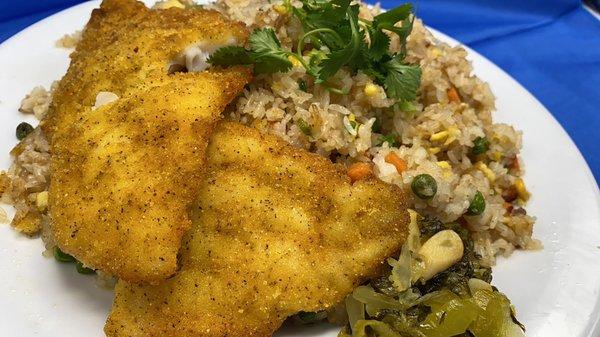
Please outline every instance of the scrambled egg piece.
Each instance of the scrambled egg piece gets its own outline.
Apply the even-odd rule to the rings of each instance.
[[[161,336],[165,337],[208,336],[270,336],[287,317],[301,311],[311,312],[329,309],[339,303],[358,285],[381,272],[387,257],[397,254],[406,238],[409,219],[404,192],[395,186],[386,184],[372,177],[351,183],[345,168],[317,155],[291,146],[278,138],[232,122],[222,122],[213,135],[207,153],[207,176],[201,185],[197,203],[192,210],[194,226],[186,235],[181,253],[181,268],[174,277],[157,286],[140,286],[121,281],[117,284],[115,301],[105,329],[108,337]]]

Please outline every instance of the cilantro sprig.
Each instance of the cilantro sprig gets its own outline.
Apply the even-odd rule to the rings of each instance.
[[[421,70],[419,66],[409,64],[405,61],[406,53],[406,40],[413,27],[412,5],[406,4],[378,15],[371,21],[358,18],[359,6],[348,0],[301,0],[302,7],[295,7],[287,0],[285,4],[289,13],[301,23],[303,29],[296,46],[291,50],[284,49],[272,28],[258,29],[252,32],[249,39],[248,49],[234,46],[223,47],[212,54],[208,61],[215,65],[227,66],[240,64],[245,65],[253,65],[255,73],[288,72],[296,61],[303,66],[308,74],[314,77],[314,82],[338,93],[345,93],[327,82],[341,69],[345,67],[354,73],[360,70],[373,78],[375,82],[383,86],[388,96],[402,102],[409,102],[415,99],[420,84]],[[401,47],[399,52],[392,54],[389,49],[391,39],[389,34],[395,34],[400,38]]]

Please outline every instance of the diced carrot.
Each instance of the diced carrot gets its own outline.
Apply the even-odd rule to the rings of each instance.
[[[347,173],[353,183],[354,182],[363,179],[372,174],[373,174],[372,166],[366,163],[358,162],[360,163],[355,163],[350,166],[347,172]]]
[[[398,173],[401,173],[407,169],[407,163],[395,153],[393,152],[389,152],[385,157],[385,162],[394,165],[396,168]]]
[[[447,95],[450,102],[459,103],[461,102],[461,100],[456,88],[452,87],[450,87],[447,91]]]
[[[510,163],[508,167],[516,171],[520,171],[520,164],[519,160],[517,156],[516,156],[512,158]]]

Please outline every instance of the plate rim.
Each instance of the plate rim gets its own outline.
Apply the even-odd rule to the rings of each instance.
[[[486,63],[486,67],[490,67],[500,73],[511,81],[510,85],[516,87],[527,95],[527,98],[542,107],[544,112],[544,117],[568,140],[566,145],[577,157],[584,167],[583,173],[587,182],[591,185],[596,203],[600,205],[600,191],[596,180],[585,158],[571,137],[545,105],[541,102],[525,87],[510,74],[483,55],[457,40],[429,26],[426,27],[433,32],[436,38],[442,37],[440,40],[447,43],[461,46],[467,51],[469,59],[472,63],[472,57],[469,56],[475,55]],[[73,10],[78,7],[96,6],[101,2],[98,0],[92,0],[83,2],[56,12],[51,15],[33,23],[14,34],[0,44],[0,51],[7,49],[29,31],[33,30],[50,22],[57,16],[64,15],[65,12]],[[596,299],[596,303],[594,307],[594,315],[587,322],[585,330],[590,337],[600,335],[600,294]]]

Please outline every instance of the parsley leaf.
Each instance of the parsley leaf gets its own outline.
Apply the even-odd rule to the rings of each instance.
[[[277,38],[273,29],[266,28],[264,29],[257,29],[249,36],[249,44],[252,51],[251,56],[252,59],[255,63],[255,71],[259,73],[264,73],[287,72],[292,68],[292,64],[288,59],[290,52],[285,51],[281,46],[279,41]]]
[[[327,55],[325,59],[321,62],[318,80],[322,83],[335,74],[342,66],[349,64],[353,66],[353,68],[359,68],[364,62],[364,50],[366,45],[364,37],[364,33],[359,30],[358,21],[358,6],[354,5],[347,9],[348,19],[352,34],[350,40],[344,48],[334,51]]]
[[[412,4],[405,4],[395,8],[391,10],[386,11],[379,14],[374,18],[373,23],[375,25],[382,25],[382,24],[394,26],[398,22],[408,18],[412,12]]]
[[[411,65],[403,64],[400,58],[397,56],[383,65],[387,71],[387,75],[383,83],[388,95],[393,98],[405,101],[413,101],[416,97],[417,91],[420,85],[421,70],[418,65]]]
[[[397,137],[396,134],[393,133],[379,137],[379,145],[382,145],[387,142],[390,147],[394,147],[398,145],[398,143],[396,137]]]
[[[248,65],[253,63],[250,53],[241,47],[235,46],[227,46],[219,49],[212,54],[207,61],[208,62],[214,65],[226,66],[237,65]]]
[[[301,24],[303,30],[299,36],[296,47],[290,51],[283,49],[273,29],[268,28],[258,29],[251,34],[249,40],[249,49],[238,47],[225,47],[218,50],[210,57],[209,62],[218,65],[253,64],[255,73],[264,73],[287,72],[293,67],[290,57],[296,58],[306,70],[307,74],[313,77],[316,84],[320,84],[328,90],[340,94],[347,94],[347,90],[338,89],[326,82],[342,68],[346,68],[353,73],[360,71],[369,76],[377,83],[384,86],[388,97],[393,98],[400,102],[409,102],[415,99],[420,83],[421,70],[418,65],[410,65],[403,62],[406,55],[406,40],[413,27],[412,5],[406,4],[375,16],[372,22],[358,18],[359,6],[348,0],[300,0],[301,7],[292,6],[291,0],[284,0],[285,7]],[[401,51],[395,54],[390,53],[390,34],[396,34],[400,39]]]

